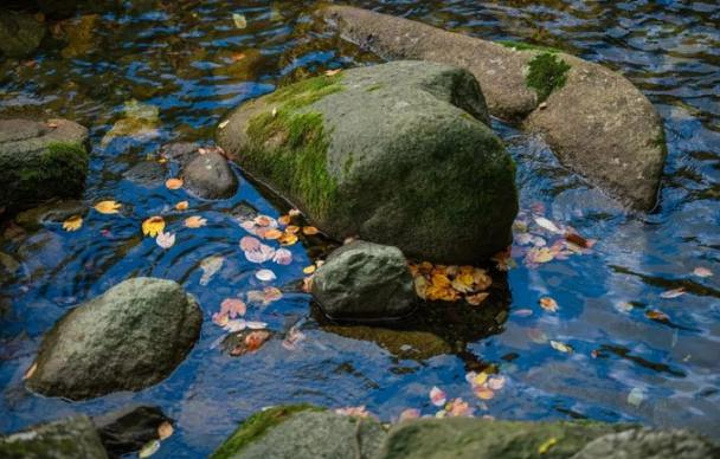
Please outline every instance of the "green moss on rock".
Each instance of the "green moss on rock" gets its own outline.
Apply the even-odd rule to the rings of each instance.
[[[563,60],[550,52],[537,55],[529,64],[529,71],[526,77],[526,82],[528,86],[536,91],[540,103],[548,98],[552,92],[563,87],[567,79],[567,73],[572,67]]]
[[[269,103],[282,103],[284,109],[295,110],[308,106],[328,95],[343,90],[341,82],[342,78],[342,73],[331,76],[322,76],[304,80],[286,87],[281,88],[266,98]]]
[[[240,451],[256,440],[262,437],[271,428],[285,421],[293,414],[305,411],[324,411],[324,409],[308,404],[297,404],[295,405],[290,405],[275,407],[256,413],[251,416],[211,455],[211,459],[223,459],[236,456]]]

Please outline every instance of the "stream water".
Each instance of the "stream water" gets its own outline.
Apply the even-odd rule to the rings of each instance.
[[[19,235],[5,227],[0,249],[23,263],[17,275],[3,281],[0,291],[0,433],[78,412],[95,415],[136,403],[156,404],[175,421],[175,435],[164,441],[157,457],[197,457],[209,454],[249,414],[265,406],[304,401],[335,408],[362,405],[387,422],[408,407],[435,414],[428,394],[433,385],[472,404],[477,416],[528,420],[582,418],[693,428],[720,440],[720,67],[720,4],[700,1],[360,1],[355,4],[483,38],[527,40],[560,48],[623,73],[652,100],[664,120],[669,150],[659,207],[648,215],[628,213],[559,164],[544,143],[496,120],[495,125],[517,162],[522,214],[519,221],[530,224],[532,237],[518,229],[513,256],[517,266],[508,271],[499,327],[493,335],[474,339],[461,351],[412,355],[374,342],[331,332],[312,314],[308,295],[289,292],[265,308],[251,307],[247,316],[283,333],[296,323],[306,337],[293,351],[274,339],[255,354],[232,358],[212,345],[225,332],[210,320],[224,299],[258,288],[256,266],[246,260],[237,245],[244,232],[230,212],[243,202],[274,218],[283,213],[243,177],[236,197],[216,202],[198,200],[180,190],[167,190],[162,179],[145,187],[124,177],[125,172],[138,163],[155,159],[161,145],[178,139],[212,146],[212,133],[221,116],[244,101],[272,91],[281,81],[374,62],[378,59],[315,29],[310,18],[311,2],[201,0],[95,1],[56,34],[74,33],[70,46],[47,46],[29,60],[4,60],[0,66],[0,115],[45,114],[72,119],[91,128],[93,152],[84,202],[112,199],[125,205],[119,215],[88,214],[81,229],[66,233],[58,223]],[[141,275],[175,279],[199,299],[205,318],[200,340],[181,366],[166,381],[137,393],[118,393],[81,403],[36,396],[24,390],[21,378],[33,360],[43,333],[72,306],[98,295],[124,279]],[[527,263],[527,251],[555,237],[535,223],[540,216],[598,241],[589,252],[540,263]],[[158,109],[154,129],[136,138],[107,136],[133,100]],[[489,365],[505,377],[506,384],[488,400],[478,398],[466,380],[466,373]],[[178,242],[165,251],[139,231],[142,220],[163,213]],[[298,281],[311,260],[305,245],[290,246],[295,261],[288,266],[273,265],[279,287]],[[225,256],[224,266],[206,286],[200,285],[202,259],[215,255]],[[207,226],[193,230],[182,227],[182,218],[191,214],[207,218]],[[540,297],[551,297],[560,305],[556,314],[539,307]],[[179,217],[171,206],[188,199],[192,212]],[[238,29],[232,14],[245,15],[247,26]]]

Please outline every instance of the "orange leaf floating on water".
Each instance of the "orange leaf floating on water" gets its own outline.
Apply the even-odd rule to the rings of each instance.
[[[179,211],[183,211],[188,209],[189,207],[189,202],[187,201],[180,201],[182,202],[178,202],[175,206],[175,209]]]
[[[265,239],[271,240],[275,240],[280,239],[283,235],[284,233],[278,229],[272,228],[262,232],[261,236]]]
[[[169,178],[165,183],[166,187],[171,190],[175,190],[180,189],[183,185],[183,180],[179,178]]]
[[[206,226],[207,222],[207,220],[206,219],[201,217],[202,216],[192,216],[187,218],[184,221],[184,225],[185,227],[194,229]]]
[[[539,300],[539,301],[542,308],[550,312],[557,312],[559,308],[558,303],[552,298],[548,297],[544,297]]]
[[[269,227],[267,226],[275,227],[277,226],[276,221],[271,217],[264,215],[260,215],[254,219],[255,224],[262,227]]]
[[[142,231],[144,235],[151,237],[155,237],[165,229],[165,223],[164,219],[160,216],[154,216],[145,220],[142,224]]]
[[[565,233],[565,239],[569,242],[578,246],[582,248],[590,248],[594,245],[595,241],[588,240],[579,235],[575,233]]]
[[[295,234],[286,232],[278,239],[281,244],[284,245],[291,245],[295,244],[298,240],[298,238]]]
[[[669,317],[664,313],[662,311],[656,310],[650,310],[645,313],[646,317],[647,317],[652,320],[663,322],[669,321]]]
[[[473,389],[477,397],[484,400],[489,400],[495,397],[494,391],[488,388],[481,386],[479,386]]]
[[[284,230],[288,233],[295,234],[299,232],[300,229],[301,228],[295,225],[290,225]]]
[[[662,293],[660,295],[661,298],[668,299],[676,298],[685,294],[686,292],[684,287],[680,287],[678,288],[669,290]]]
[[[259,331],[254,331],[248,334],[245,339],[245,343],[247,348],[247,351],[252,353],[260,349],[269,339],[271,335],[268,331],[258,330]]]
[[[68,232],[72,232],[76,231],[81,228],[83,222],[83,218],[78,215],[74,215],[65,220],[62,224],[63,229]]]
[[[161,441],[166,439],[170,437],[174,433],[174,429],[171,423],[167,421],[165,421],[159,425],[157,430],[158,436]]]
[[[119,209],[123,206],[115,201],[111,200],[104,200],[106,201],[101,201],[95,204],[94,209],[100,213],[105,214],[115,214],[119,212]]]
[[[288,215],[284,215],[278,218],[278,223],[282,225],[289,225],[291,222],[291,217]]]

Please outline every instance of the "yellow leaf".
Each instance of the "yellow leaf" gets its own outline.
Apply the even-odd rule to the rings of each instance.
[[[319,229],[313,226],[307,226],[302,229],[303,234],[310,236],[311,235],[315,235],[319,233]]]
[[[475,268],[473,272],[473,279],[476,285],[476,290],[485,290],[492,285],[492,279],[485,270],[479,268]]]
[[[448,288],[451,286],[451,282],[447,276],[443,274],[438,273],[434,273],[431,278],[431,282],[435,287],[442,288]]]
[[[489,293],[485,292],[483,292],[473,295],[469,295],[465,298],[467,302],[471,305],[476,306],[480,305],[481,303],[489,297]]]
[[[167,421],[165,421],[159,425],[157,430],[159,439],[164,440],[168,438],[172,435],[174,431],[173,427],[171,423]]]
[[[426,299],[427,282],[425,278],[420,276],[414,278],[414,284],[416,293],[418,297],[424,300]]]
[[[142,224],[142,230],[144,235],[152,237],[155,237],[165,229],[165,223],[164,219],[160,216],[154,216],[145,220]]]
[[[341,69],[335,69],[331,70],[326,70],[325,73],[326,76],[333,76],[341,72],[343,70]]]
[[[291,217],[288,215],[284,215],[278,218],[278,222],[283,225],[289,225],[291,221]]]
[[[179,211],[183,211],[188,209],[189,207],[189,202],[187,201],[180,201],[182,202],[178,202],[175,206],[175,209]]]
[[[481,372],[476,375],[473,379],[473,384],[477,386],[481,386],[486,382],[488,378],[488,374],[483,372]]]
[[[183,180],[178,178],[169,178],[165,183],[166,187],[171,190],[175,190],[180,189],[183,185]]]
[[[303,273],[306,274],[311,274],[315,272],[316,270],[316,266],[314,265],[310,265],[304,268],[303,269]]]
[[[78,230],[82,226],[83,222],[83,218],[78,215],[74,215],[65,220],[62,225],[63,229],[69,232],[73,232]]]
[[[295,225],[291,225],[287,227],[285,231],[289,233],[295,234],[301,229],[297,226]]]
[[[106,201],[101,201],[97,203],[94,207],[97,212],[104,214],[116,214],[122,206],[115,201],[111,200],[104,200]]]
[[[207,220],[199,216],[193,216],[186,218],[184,221],[184,225],[189,228],[199,228],[204,226],[207,224]]]
[[[298,237],[294,234],[285,232],[278,240],[283,245],[291,245],[295,244],[298,240]]]
[[[539,446],[538,451],[539,454],[543,455],[547,453],[558,441],[556,437],[552,437]]]
[[[475,394],[481,399],[485,400],[489,400],[493,398],[495,394],[492,390],[485,387],[476,387],[474,390]]]
[[[262,234],[262,237],[269,240],[275,240],[280,238],[283,236],[283,232],[277,229],[273,228],[266,231]]]
[[[550,339],[550,343],[552,347],[556,350],[560,352],[567,353],[572,353],[573,351],[572,347],[563,343],[557,341],[551,340]]]

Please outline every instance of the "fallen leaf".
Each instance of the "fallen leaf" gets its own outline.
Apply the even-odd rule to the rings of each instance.
[[[542,455],[546,454],[558,441],[557,438],[551,437],[553,438],[550,438],[546,441],[541,444],[538,448],[538,453]]]
[[[25,380],[31,378],[37,369],[37,363],[33,363],[29,368],[24,374],[22,379]]]
[[[178,202],[175,206],[175,209],[179,211],[183,211],[188,209],[189,207],[189,202],[187,201],[180,201],[182,202]]]
[[[145,220],[142,224],[142,231],[145,236],[155,237],[165,229],[165,223],[164,219],[160,216],[154,216]]]
[[[483,301],[489,297],[489,293],[485,292],[482,292],[474,295],[470,295],[465,298],[467,302],[471,305],[476,306],[480,305]]]
[[[279,239],[283,236],[283,232],[277,229],[273,228],[270,229],[262,233],[262,237],[265,239],[271,240],[275,240]]]
[[[704,278],[713,276],[713,272],[709,269],[701,267],[698,267],[694,269],[693,274],[698,277]]]
[[[341,69],[330,69],[332,70],[327,70],[323,73],[327,76],[333,76],[341,72],[343,70]]]
[[[305,226],[307,227],[303,227],[302,230],[303,234],[309,236],[318,234],[319,232],[318,228],[317,228],[313,226]]]
[[[535,219],[535,223],[539,226],[553,233],[561,233],[562,231],[551,221],[543,217],[536,217]]]
[[[316,266],[314,265],[310,265],[303,268],[303,273],[306,274],[313,274],[316,270]]]
[[[491,376],[487,382],[487,386],[491,389],[496,391],[501,390],[504,386],[506,381],[504,376]]]
[[[228,319],[234,319],[245,314],[247,310],[246,304],[241,299],[235,298],[226,298],[221,304],[221,308],[219,312],[214,314],[212,318],[214,323],[223,326],[227,325]]]
[[[207,225],[207,221],[206,219],[199,216],[192,216],[187,218],[184,221],[184,226],[188,228],[199,228]]]
[[[183,180],[179,178],[169,178],[165,183],[166,187],[171,190],[175,190],[180,189],[183,185]]]
[[[143,446],[138,453],[138,458],[143,459],[149,457],[156,453],[160,449],[161,443],[157,440],[152,440]]]
[[[493,390],[490,389],[482,386],[479,386],[474,388],[474,392],[477,397],[483,400],[489,400],[493,398],[494,398],[495,394],[494,394]]]
[[[295,244],[298,240],[298,238],[295,234],[286,232],[278,239],[281,244],[284,245],[291,245]]]
[[[157,430],[158,436],[161,441],[166,439],[173,435],[174,429],[171,423],[167,421],[163,421],[158,427]]]
[[[662,322],[666,322],[669,321],[669,317],[664,313],[662,311],[656,310],[648,310],[645,314],[649,319]]]
[[[257,271],[255,275],[258,280],[265,282],[269,282],[275,280],[277,278],[274,272],[268,269],[262,269],[258,271]]]
[[[175,234],[171,233],[160,232],[156,237],[156,241],[157,245],[164,249],[169,249],[175,244],[176,238]]]
[[[223,129],[229,124],[229,120],[225,120],[221,122],[218,127],[220,128],[218,129]]]
[[[512,315],[519,317],[528,317],[533,315],[533,311],[530,309],[520,309],[513,312]]]
[[[223,256],[214,255],[206,258],[201,261],[200,267],[203,273],[199,282],[201,286],[206,286],[210,281],[215,274],[220,270],[224,263],[225,259]]]
[[[646,397],[645,391],[643,389],[635,387],[629,392],[627,399],[627,403],[635,407],[639,407],[642,404]]]
[[[240,248],[244,251],[250,251],[259,250],[262,244],[259,239],[251,236],[244,236],[240,241]]]
[[[244,15],[236,13],[232,13],[232,19],[234,24],[237,29],[245,29],[247,26],[247,21]]]
[[[115,201],[111,200],[104,200],[106,201],[101,201],[94,205],[94,209],[100,213],[105,214],[115,214],[119,212],[119,209],[123,206]]]
[[[288,233],[295,234],[299,232],[301,228],[295,225],[290,225],[284,230]]]
[[[288,215],[284,215],[278,218],[278,223],[282,225],[289,225],[291,221],[291,217]]]
[[[662,293],[660,295],[661,298],[668,299],[676,298],[685,294],[686,292],[684,287],[680,287],[678,288],[669,290]]]
[[[571,346],[558,341],[550,340],[550,343],[552,347],[556,350],[560,352],[567,353],[572,353],[573,351],[572,347]]]
[[[291,252],[288,250],[283,248],[279,248],[281,249],[276,250],[273,260],[276,263],[280,265],[291,265],[293,257]]]
[[[548,297],[544,297],[539,300],[541,307],[547,311],[552,312],[557,312],[559,308],[558,303],[552,298]]]
[[[270,260],[274,257],[275,249],[264,244],[261,244],[258,250],[244,251],[246,259],[251,262],[259,264]]]
[[[429,396],[431,401],[434,405],[439,407],[444,406],[447,400],[447,396],[446,396],[445,392],[436,386],[431,389]]]
[[[565,233],[565,239],[570,243],[585,249],[590,248],[594,245],[594,241],[586,239],[579,235],[575,233]]]
[[[81,228],[83,222],[83,218],[78,215],[74,215],[65,220],[62,225],[63,229],[69,232],[74,232]]]

